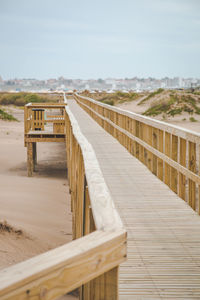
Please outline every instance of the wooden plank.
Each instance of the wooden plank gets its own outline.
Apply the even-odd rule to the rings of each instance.
[[[68,244],[40,255],[21,263],[0,271],[0,276],[1,280],[0,285],[0,296],[1,300],[20,300],[27,299],[27,295],[31,299],[43,299],[50,300],[60,296],[78,287],[96,277],[104,273],[118,265],[125,260],[126,254],[126,248],[125,243],[126,235],[124,231],[112,232],[103,232],[97,231],[82,238],[76,240]]]
[[[158,150],[162,153],[163,153],[164,145],[163,135],[163,131],[161,130],[159,130],[158,133]],[[163,160],[159,158],[158,159],[158,171],[157,175],[159,179],[163,181]]]
[[[84,171],[83,158],[82,156],[80,147],[78,147],[77,156],[78,154],[77,161],[77,167],[76,180],[76,184],[75,182],[77,192],[76,197],[77,197],[76,202],[77,200],[76,213],[76,217],[75,221],[76,225],[76,238],[78,238],[84,235],[84,229],[83,227],[84,223],[83,219],[84,219],[84,177]]]
[[[46,103],[38,103],[36,104],[30,103],[25,106],[26,107],[27,107],[31,109],[33,108],[37,108],[42,109],[40,108],[49,109],[61,109],[65,108],[66,104],[50,103],[44,104]]]
[[[88,299],[95,300],[108,300],[106,299],[113,300],[118,300],[118,267],[117,267],[103,274],[90,282],[90,292],[89,297],[91,298],[84,298],[84,300],[90,300]]]
[[[147,134],[147,128],[146,124],[143,124],[142,129],[143,127],[143,141],[146,142],[147,142],[148,135]],[[143,154],[144,152],[143,157],[143,162],[147,167],[147,151],[143,146]]]
[[[58,136],[60,137],[26,137],[25,140],[27,143],[32,142],[34,143],[35,141],[35,143],[40,142],[60,142],[64,143],[65,141],[65,137],[64,137]]]
[[[139,159],[143,164],[144,162],[144,150],[143,146],[139,145]],[[139,125],[139,138],[142,140],[144,140],[144,132],[143,123],[140,122]]]
[[[186,167],[186,140],[181,138],[180,139],[179,154],[179,162],[182,166]],[[179,197],[180,197],[184,200],[186,200],[186,179],[185,175],[183,175],[180,171],[179,174]]]
[[[153,162],[153,156],[151,152],[149,151],[147,151],[147,162],[148,160],[147,166],[151,172],[153,169],[153,164],[152,166]],[[147,142],[151,147],[152,145],[152,127],[150,126],[147,127],[148,133],[148,137]]]
[[[190,170],[195,173],[196,171],[196,144],[191,142],[189,142],[189,170]],[[196,186],[195,182],[190,179],[189,180],[189,204],[195,211],[196,205]]]
[[[135,154],[136,158],[140,159],[139,158],[139,153],[140,147],[139,149],[139,145],[136,141],[136,149],[134,150],[136,150]],[[138,121],[136,121],[136,131],[135,136],[138,137],[139,137],[139,126],[140,126]]]
[[[171,135],[167,132],[165,132],[165,153],[169,158],[171,155]],[[169,187],[170,185],[170,168],[169,164],[165,163],[165,185],[166,183]]]
[[[88,187],[86,184],[85,186],[84,203],[84,225],[83,223],[84,227],[84,235],[86,235],[92,232],[91,230],[90,232],[90,209],[91,211],[90,205],[90,201],[89,196]]]
[[[110,270],[104,274],[105,279],[103,280],[105,281],[104,288],[105,289],[104,294],[105,300],[107,299],[112,300],[117,300],[119,299],[118,286],[119,268],[118,266]],[[100,299],[102,299],[101,297]]]
[[[176,169],[172,167],[171,170],[170,187],[175,193],[177,193],[178,178],[178,173]],[[172,146],[171,153],[171,158],[175,161],[177,161],[178,157],[178,137],[174,135],[172,135],[172,141],[171,148]]]
[[[158,132],[157,128],[153,128],[152,131],[152,145],[156,150],[158,147]],[[154,154],[153,156],[152,163],[153,164],[152,169],[153,174],[157,176],[157,158]]]
[[[136,136],[136,122],[137,121],[133,120],[131,122],[131,134],[134,136]],[[132,140],[131,154],[134,156],[136,156],[136,142]]]

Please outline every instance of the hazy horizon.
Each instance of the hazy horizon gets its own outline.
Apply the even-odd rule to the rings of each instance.
[[[57,0],[30,1],[20,0],[0,0],[0,30],[1,34],[0,55],[0,75],[4,80],[16,78],[34,78],[42,80],[50,78],[57,78],[61,76],[72,79],[124,78],[145,78],[152,77],[158,79],[168,77],[199,78],[200,74],[198,62],[200,51],[200,0],[150,0],[142,0],[138,1],[132,0],[112,0],[108,1],[76,0],[72,1]]]

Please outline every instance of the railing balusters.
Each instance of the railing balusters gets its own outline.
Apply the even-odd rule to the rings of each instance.
[[[163,135],[163,131],[159,129],[158,134],[158,150],[162,153],[163,153],[164,145]],[[163,160],[159,158],[158,159],[158,171],[157,175],[159,179],[163,181]]]
[[[189,170],[190,170],[195,173],[196,171],[196,144],[192,142],[189,142],[189,160],[188,162],[189,166]],[[196,186],[195,182],[190,179],[189,180],[189,204],[195,211],[196,205]]]
[[[176,193],[185,201],[188,199],[188,203],[194,210],[198,209],[200,215],[200,169],[197,177],[196,172],[196,155],[197,145],[200,149],[200,135],[197,133],[191,132],[163,122],[139,115],[100,103],[92,99],[80,96],[75,94],[75,98],[81,107],[91,115],[94,115],[96,120],[102,120],[104,129],[110,133],[134,156],[146,165],[152,173],[156,175],[159,179],[163,181]],[[198,185],[199,192],[198,207],[196,204],[196,185]],[[200,157],[199,159],[199,170],[200,168]],[[144,143],[147,144],[145,149]],[[102,107],[101,111],[98,107]],[[187,149],[187,143],[188,145],[188,152]]]
[[[170,188],[176,193],[177,193],[178,177],[178,173],[176,169],[172,167],[171,168],[171,173],[170,184]],[[177,161],[178,157],[178,137],[174,135],[172,135],[172,143],[171,148],[172,146],[171,153],[171,158],[175,161]]]
[[[179,162],[182,166],[186,167],[186,140],[182,138],[180,138],[179,149]],[[186,176],[179,172],[179,197],[186,201]]]
[[[167,132],[165,132],[165,154],[169,157],[170,157],[171,151],[170,152],[171,148],[171,134]],[[169,164],[165,163],[165,182],[170,188],[170,168]]]
[[[157,128],[153,128],[153,130],[152,135],[153,133],[152,140],[152,145],[156,150],[158,147],[158,130]],[[157,159],[156,155],[153,155],[153,174],[157,176]]]

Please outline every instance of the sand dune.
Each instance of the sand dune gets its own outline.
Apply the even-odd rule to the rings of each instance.
[[[183,112],[182,114],[174,116],[175,117],[170,116],[166,116],[166,119],[163,119],[162,115],[157,116],[155,117],[151,117],[151,118],[163,121],[167,123],[176,125],[190,130],[199,132],[200,130],[200,115],[196,115],[195,113],[195,120],[196,118],[197,122],[192,122],[191,123],[190,118],[192,116],[187,113]],[[149,101],[146,103],[142,105],[138,105],[138,102],[142,101],[140,100],[142,99],[137,100],[139,101],[126,102],[122,104],[119,104],[116,106],[125,110],[140,114],[141,114],[150,108],[151,102],[152,101]]]

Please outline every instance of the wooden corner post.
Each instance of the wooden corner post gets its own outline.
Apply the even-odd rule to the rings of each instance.
[[[118,270],[119,270],[118,266],[117,266],[87,283],[82,286],[81,294],[79,298],[81,300],[118,300],[118,278],[119,274]],[[84,235],[86,235],[96,230],[91,208],[90,205],[90,200],[89,195],[88,188],[85,184],[84,215]]]

